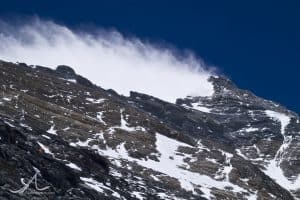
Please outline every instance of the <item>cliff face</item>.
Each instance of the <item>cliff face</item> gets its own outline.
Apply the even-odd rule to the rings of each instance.
[[[36,66],[31,68],[25,64],[0,63],[0,199],[7,199],[292,199],[300,198],[300,126],[299,117],[294,113],[275,103],[260,98],[247,91],[238,89],[231,81],[221,77],[211,77],[215,92],[212,97],[189,97],[177,100],[175,105],[147,95],[134,92],[128,97],[120,96],[112,90],[105,90],[95,85],[66,66],[60,66],[55,70]]]

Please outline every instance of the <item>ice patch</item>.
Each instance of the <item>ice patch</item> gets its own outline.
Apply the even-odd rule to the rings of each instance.
[[[209,113],[211,112],[211,109],[203,106],[198,103],[192,103],[192,108],[196,110],[198,110],[202,112]]]
[[[104,184],[97,181],[92,178],[90,178],[80,177],[80,178],[85,184],[86,185],[91,188],[95,190],[100,193],[104,193],[104,189],[112,192],[112,196],[116,197],[117,198],[121,198],[121,195],[118,193],[114,191],[108,187],[104,185]]]
[[[86,185],[95,190],[101,193],[105,192],[104,191],[102,188],[103,184],[98,182],[98,181],[95,180],[91,178],[80,177],[81,180],[85,182]]]
[[[39,146],[43,149],[44,152],[53,156],[55,155],[50,151],[48,147],[39,142],[37,142]]]
[[[136,130],[135,127],[129,127],[128,124],[123,115],[124,111],[122,110],[120,111],[121,115],[121,119],[120,122],[121,124],[119,128],[129,132],[135,131]]]
[[[50,137],[46,135],[43,135],[41,136],[47,139],[52,139]]]
[[[265,112],[267,116],[269,116],[271,118],[275,119],[275,120],[280,122],[281,124],[281,132],[283,136],[285,132],[285,129],[290,122],[290,117],[284,114],[276,112],[270,110],[266,110]]]
[[[48,131],[47,129],[47,133],[55,135],[57,135],[57,130],[54,129],[55,125],[52,125]]]
[[[241,132],[249,132],[247,133],[251,132],[255,132],[260,130],[258,128],[248,127],[249,128],[244,128],[238,131]]]
[[[1,98],[5,101],[11,101],[13,99],[6,97]]]
[[[82,171],[82,169],[78,166],[76,164],[69,162],[71,163],[69,163],[65,165],[73,169],[80,171]]]
[[[199,102],[195,102],[197,103],[191,103],[191,107],[190,105],[182,104],[182,106],[188,109],[192,109],[200,111],[206,113],[211,113],[211,110],[213,110],[204,106]]]
[[[134,191],[133,193],[132,191],[132,195],[136,198],[140,200],[144,200],[144,198],[141,194],[140,192]]]
[[[124,117],[125,113],[124,115],[124,109],[121,109],[120,112],[120,126],[114,126],[109,128],[109,132],[112,133],[116,129],[121,129],[128,132],[141,131],[145,132],[147,130],[143,127],[139,126],[130,127],[128,123],[125,118],[125,117],[129,116],[128,115]]]
[[[83,142],[81,141],[76,142],[72,142],[68,145],[75,147],[79,146],[82,147],[89,147],[89,142],[93,141],[95,139],[88,138],[87,140]]]
[[[97,118],[102,124],[107,125],[106,123],[103,119],[103,112],[97,112]]]
[[[230,180],[229,175],[231,172],[233,168],[231,164],[231,160],[233,156],[233,154],[223,151],[222,150],[222,155],[225,156],[225,163],[223,168],[219,169],[219,171],[215,174],[218,174],[214,177],[217,179],[223,179],[225,178],[228,183]]]
[[[87,101],[93,104],[99,104],[104,102],[106,100],[102,98],[98,99],[90,98],[86,98]]]
[[[74,83],[77,83],[77,80],[75,79],[66,79],[66,81]]]

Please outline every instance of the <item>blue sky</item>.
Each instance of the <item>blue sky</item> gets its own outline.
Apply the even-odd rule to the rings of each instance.
[[[251,90],[259,96],[276,101],[299,113],[300,109],[299,81],[300,63],[299,55],[300,51],[300,14],[298,1],[195,1],[120,1],[113,0],[107,1],[58,1],[54,0],[45,2],[30,0],[26,1],[8,0],[1,1],[0,16],[4,18],[19,17],[36,15],[42,18],[54,20],[59,23],[75,28],[84,28],[92,29],[96,27],[101,27],[109,29],[115,29],[128,36],[132,35],[142,39],[164,44],[170,44],[181,50],[192,50],[207,63],[217,66],[220,71],[232,79],[239,87]]]

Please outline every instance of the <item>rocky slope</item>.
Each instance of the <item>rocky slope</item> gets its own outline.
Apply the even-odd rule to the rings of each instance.
[[[128,97],[121,96],[112,90],[105,90],[95,85],[66,66],[59,66],[55,71],[43,67],[9,63],[0,61],[0,199],[217,199],[300,199],[300,124],[298,115],[275,103],[257,97],[250,92],[238,89],[231,81],[221,77],[211,77],[215,92],[212,97],[189,97],[177,100],[175,105],[147,95],[134,92]]]

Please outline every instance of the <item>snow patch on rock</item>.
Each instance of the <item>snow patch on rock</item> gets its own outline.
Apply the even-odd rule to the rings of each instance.
[[[283,135],[284,139],[282,144],[276,154],[274,158],[275,159],[270,160],[264,171],[265,173],[273,179],[280,185],[288,190],[296,190],[300,188],[300,179],[299,174],[296,179],[292,180],[290,180],[285,176],[283,171],[280,166],[281,163],[286,150],[289,146],[292,141],[292,137],[285,134],[286,128],[290,122],[290,117],[285,114],[276,112],[274,111],[269,110],[265,111],[266,115],[275,120],[281,123],[281,134]]]
[[[82,171],[82,170],[79,166],[75,164],[70,162],[71,163],[69,163],[65,165],[73,169],[80,171]]]
[[[47,133],[55,135],[57,135],[57,130],[54,129],[55,125],[52,125],[48,131],[47,129]]]
[[[39,142],[37,142],[39,146],[43,149],[44,152],[53,156],[55,155],[50,151],[48,147]]]
[[[197,173],[191,172],[185,169],[186,164],[183,159],[191,155],[185,155],[179,154],[178,149],[180,146],[185,147],[194,148],[189,145],[167,137],[156,132],[156,147],[159,155],[158,157],[159,161],[155,161],[150,159],[146,160],[141,160],[134,158],[130,157],[125,147],[125,143],[120,144],[114,149],[108,147],[105,149],[100,149],[97,145],[89,146],[87,142],[82,142],[72,145],[77,146],[81,145],[88,146],[92,149],[97,150],[100,155],[106,156],[115,160],[123,160],[131,162],[134,162],[139,165],[153,170],[177,179],[184,190],[195,192],[195,188],[200,189],[204,194],[201,196],[209,198],[214,197],[211,193],[211,188],[217,188],[222,190],[226,190],[229,188],[231,188],[233,192],[238,193],[246,192],[249,196],[253,194],[252,193],[240,187],[229,182],[227,177],[231,170],[231,165],[228,169],[224,169],[225,176],[226,176],[225,180],[216,180],[208,176]],[[226,154],[226,158],[230,163],[231,154]]]

